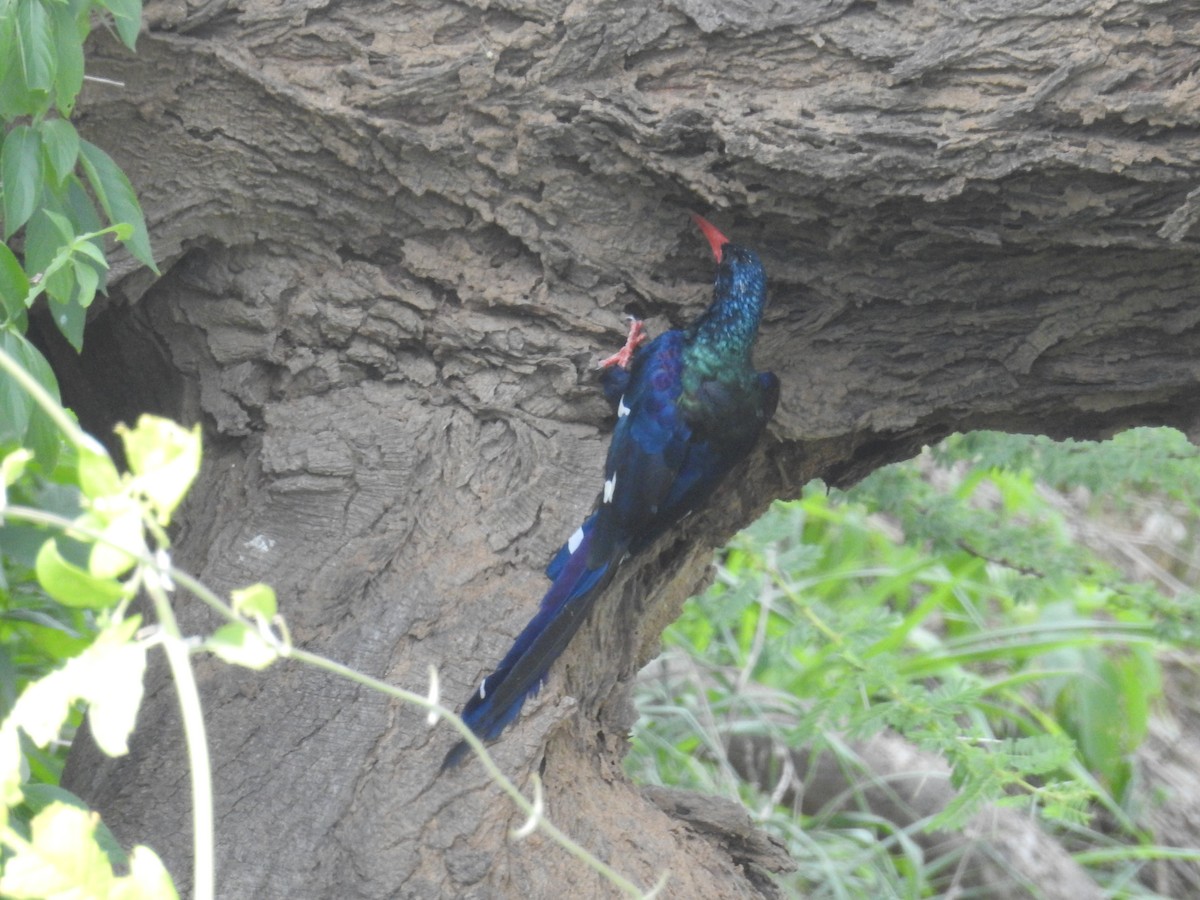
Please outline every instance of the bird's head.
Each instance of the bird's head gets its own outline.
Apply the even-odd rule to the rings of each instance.
[[[732,291],[741,291],[762,292],[765,286],[765,276],[761,261],[756,253],[731,241],[711,223],[699,215],[692,212],[692,218],[709,243],[718,266],[716,280],[718,300]]]

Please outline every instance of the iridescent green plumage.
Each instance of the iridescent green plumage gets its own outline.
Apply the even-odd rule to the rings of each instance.
[[[681,407],[710,426],[731,432],[730,438],[743,429],[750,429],[756,437],[761,427],[756,424],[769,418],[775,404],[752,365],[751,356],[766,301],[766,275],[761,261],[752,250],[725,243],[713,249],[720,262],[715,282],[713,302],[703,315],[686,331],[683,355]],[[765,410],[770,398],[770,411]]]

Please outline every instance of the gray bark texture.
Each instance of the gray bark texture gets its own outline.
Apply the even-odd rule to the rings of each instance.
[[[262,580],[275,586],[296,643],[397,685],[422,691],[435,664],[448,701],[465,699],[531,615],[546,584],[541,568],[596,497],[610,423],[592,369],[622,342],[624,312],[646,316],[651,333],[687,322],[708,303],[712,264],[686,213],[696,209],[766,259],[772,296],[755,362],[781,376],[784,398],[767,440],[712,504],[621,575],[494,755],[522,786],[540,771],[550,819],[594,853],[646,888],[669,869],[668,898],[752,898],[769,889],[752,869],[773,854],[719,837],[718,815],[697,822],[626,782],[619,765],[631,719],[628,683],[705,573],[713,546],[813,477],[843,485],[954,430],[989,427],[1096,439],[1135,424],[1171,423],[1194,435],[1200,406],[1200,244],[1200,12],[1192,2],[1027,0],[881,2],[445,0],[151,0],[136,57],[101,34],[92,46],[89,72],[125,85],[89,84],[77,118],[85,136],[111,150],[141,193],[163,277],[117,265],[111,302],[96,315],[82,359],[55,353],[68,396],[97,431],[146,407],[206,426],[205,467],[181,520],[175,559],[221,591]],[[427,728],[420,712],[291,662],[255,674],[199,659],[216,785],[220,898],[612,897],[614,889],[544,838],[510,839],[522,817],[474,764],[437,778],[451,731]],[[151,843],[183,885],[190,873],[189,791],[174,695],[164,672],[152,672],[133,753],[114,761],[77,746],[66,781],[99,809],[121,840]],[[206,633],[214,622],[183,597],[178,610],[189,633]]]

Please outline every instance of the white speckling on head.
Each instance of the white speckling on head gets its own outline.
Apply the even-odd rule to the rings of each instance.
[[[603,501],[609,504],[612,500],[614,495],[616,484],[616,474],[614,473],[611,478],[604,482]]]
[[[568,552],[572,554],[578,549],[583,540],[584,534],[582,526],[581,526],[569,537],[567,544]]]
[[[618,411],[617,409],[618,418],[622,418],[628,415],[631,410],[625,403],[624,395],[619,399]]]

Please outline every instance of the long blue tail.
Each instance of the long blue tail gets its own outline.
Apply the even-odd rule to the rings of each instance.
[[[548,669],[560,654],[585,620],[592,604],[614,574],[619,554],[614,551],[600,552],[595,537],[598,513],[594,513],[554,558],[546,570],[553,583],[542,600],[539,610],[527,625],[494,672],[485,678],[464,708],[461,718],[484,741],[494,740],[517,716],[527,698],[536,694],[542,685]],[[441,770],[457,766],[469,749],[465,741],[460,741],[446,754]]]

